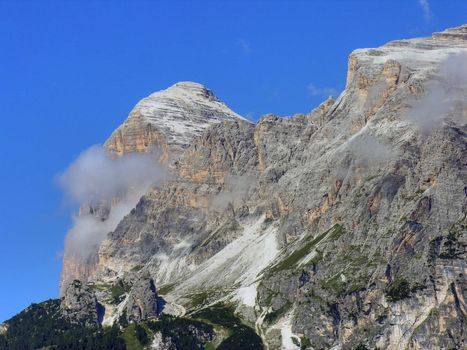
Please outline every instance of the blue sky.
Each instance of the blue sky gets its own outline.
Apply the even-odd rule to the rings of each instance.
[[[102,143],[123,120],[136,102],[144,96],[183,80],[197,81],[209,87],[236,112],[254,119],[268,112],[285,115],[309,111],[320,103],[330,91],[341,91],[345,83],[347,58],[353,49],[378,46],[394,39],[427,36],[432,32],[467,22],[467,1],[402,0],[398,1],[229,1],[153,2],[17,1],[0,1],[0,109],[2,126],[0,130],[1,197],[0,206],[0,321],[7,319],[31,303],[57,297],[61,266],[60,253],[71,213],[63,206],[60,192],[54,183],[54,176],[62,170],[83,150],[96,143]]]

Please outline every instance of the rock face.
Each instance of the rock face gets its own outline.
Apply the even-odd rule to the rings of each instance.
[[[68,286],[61,301],[60,308],[62,313],[66,320],[70,321],[72,323],[77,323],[91,326],[102,322],[102,318],[105,311],[102,306],[98,303],[95,295],[88,285],[84,285],[80,280],[73,280]]]
[[[105,148],[118,155],[134,152],[147,152],[155,149],[160,161],[164,163],[172,164],[179,156],[186,147],[208,127],[222,121],[245,119],[231,110],[215,96],[212,91],[200,84],[189,82],[180,82],[164,90],[154,93],[140,101],[133,109],[124,123],[114,131],[105,144]],[[97,246],[95,251],[86,256],[77,256],[65,248],[61,280],[61,289],[62,293],[69,282],[75,279],[87,281],[89,276],[95,274],[98,261]],[[90,203],[83,206],[80,211],[80,215],[92,215],[97,217],[101,220],[106,220],[114,203],[118,203],[119,198],[115,198],[113,203]]]
[[[120,136],[128,126],[113,134],[107,145],[116,152],[147,149],[151,144],[164,144],[179,156],[172,164],[172,180],[148,192],[100,246],[96,265],[89,278],[96,284],[117,283],[136,270],[149,273],[151,277],[138,277],[124,299],[105,309],[115,315],[125,309],[129,318],[140,320],[154,315],[151,278],[158,284],[159,292],[180,315],[219,303],[232,302],[245,321],[253,325],[269,349],[314,349],[377,349],[416,349],[463,348],[465,344],[466,311],[467,177],[467,73],[465,64],[467,57],[466,25],[426,38],[395,41],[376,49],[359,49],[350,54],[346,88],[336,100],[329,99],[309,114],[283,118],[272,115],[264,116],[254,125],[227,113],[223,121],[199,129],[174,124],[173,94],[187,84],[177,85],[137,105],[134,119],[149,121],[140,138],[131,136],[125,142]],[[184,97],[186,116],[199,115],[200,104]],[[217,106],[219,102],[192,83],[196,95]],[[159,113],[166,124],[157,125],[162,141],[151,116]]]
[[[137,279],[130,290],[125,310],[129,322],[136,322],[153,317],[157,317],[157,295],[154,281],[151,277],[146,275],[146,276]]]

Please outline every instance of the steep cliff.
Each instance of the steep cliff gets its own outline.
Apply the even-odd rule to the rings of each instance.
[[[310,114],[284,118],[265,116],[255,126],[241,121],[218,124],[208,129],[188,147],[174,167],[174,181],[145,195],[134,209],[106,239],[100,249],[96,281],[112,281],[135,268],[147,270],[154,276],[173,312],[187,309],[191,312],[220,301],[225,303],[234,302],[243,318],[255,327],[269,348],[296,348],[298,343],[315,348],[356,347],[399,349],[460,348],[464,345],[465,307],[466,151],[466,26],[435,34],[430,38],[395,41],[376,49],[359,49],[350,54],[346,88],[336,101],[329,100]]]

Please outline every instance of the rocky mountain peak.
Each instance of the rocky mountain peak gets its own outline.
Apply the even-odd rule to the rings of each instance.
[[[188,98],[192,98],[205,99],[214,101],[222,103],[220,99],[207,87],[199,83],[187,81],[181,81],[183,82],[178,82],[166,89],[152,94],[149,97],[156,95],[156,97],[163,92],[170,94],[181,96],[185,96]]]
[[[176,159],[180,152],[188,146],[193,139],[199,136],[206,128],[215,123],[226,120],[245,120],[242,116],[234,112],[225,104],[209,89],[201,84],[192,82],[179,82],[166,89],[156,92],[138,102],[129,115],[126,121],[118,128],[114,132],[106,143],[106,148],[119,154],[136,151],[145,152],[150,145],[155,145],[162,153],[162,160]]]

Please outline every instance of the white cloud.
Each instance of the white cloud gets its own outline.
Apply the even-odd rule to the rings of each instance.
[[[390,147],[382,143],[376,138],[370,135],[361,135],[361,136],[354,138],[350,141],[349,148],[354,157],[356,162],[370,165],[386,162],[394,155]]]
[[[257,185],[257,180],[255,176],[246,174],[244,175],[230,175],[226,177],[225,182],[225,187],[224,191],[219,193],[212,198],[211,203],[211,208],[216,211],[223,211],[230,204],[238,203],[245,199],[250,189]]]
[[[239,38],[237,41],[237,46],[239,46],[242,51],[246,54],[250,54],[252,51],[252,49],[249,43],[244,39],[243,38]]]
[[[73,225],[67,234],[65,248],[67,253],[84,257],[97,250],[100,244],[107,234],[115,229],[118,224],[136,205],[143,194],[152,186],[162,181],[167,175],[166,168],[158,162],[159,158],[157,152],[142,154],[131,153],[120,157],[109,154],[101,145],[96,145],[81,153],[75,161],[61,174],[57,178],[60,186],[64,192],[66,199],[73,204],[94,209],[103,208],[105,213],[96,214],[91,210],[85,210],[79,215],[73,216]]]
[[[127,154],[121,157],[112,156],[101,145],[95,145],[80,154],[76,160],[61,174],[58,177],[58,183],[63,190],[68,200],[76,204],[93,203],[101,201],[108,201],[115,197],[123,194],[128,190],[132,188],[148,188],[166,169],[159,164],[157,155],[151,153],[145,154],[136,154],[138,153]]]
[[[247,112],[246,115],[244,115],[245,118],[250,121],[253,122],[256,120],[256,113],[253,111],[249,111],[251,112]]]
[[[307,87],[307,88],[309,95],[314,96],[320,96],[327,97],[331,96],[335,97],[337,94],[337,90],[333,88],[327,87],[323,87],[325,88],[318,87],[312,83],[310,83]]]
[[[418,0],[418,2],[420,6],[422,9],[425,20],[429,21],[432,17],[432,15],[429,2],[427,1],[429,0]]]
[[[450,56],[440,64],[437,74],[432,80],[428,81],[425,87],[427,92],[421,99],[417,101],[411,109],[407,111],[406,117],[417,127],[422,134],[428,134],[442,125],[443,121],[448,119],[458,124],[464,125],[467,121],[467,103],[465,97],[467,94],[467,51]]]

